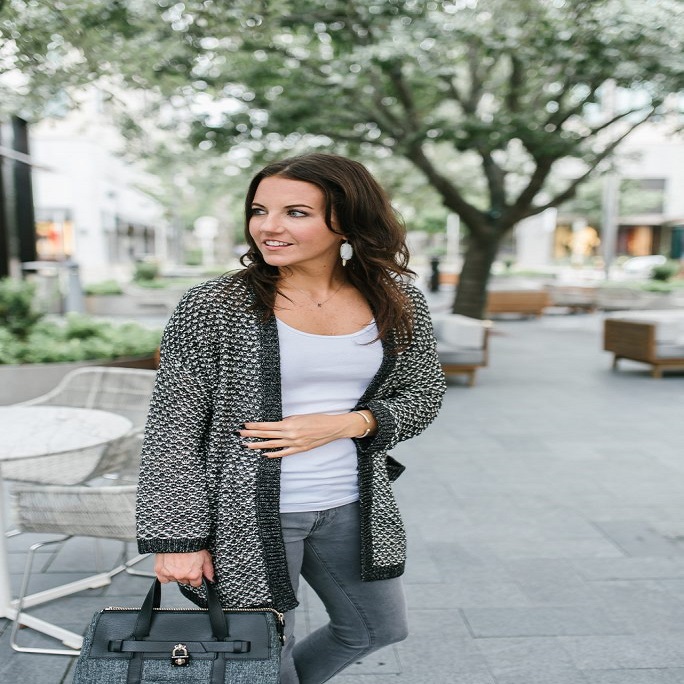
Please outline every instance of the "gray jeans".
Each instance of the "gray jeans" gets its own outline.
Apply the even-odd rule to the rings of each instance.
[[[353,662],[384,646],[403,640],[407,635],[407,620],[405,600],[401,578],[364,582],[360,578],[360,531],[358,502],[332,509],[314,512],[284,513],[280,516],[290,576],[294,590],[298,590],[300,573],[322,601],[330,619],[329,623],[295,642],[294,633],[295,610],[285,614],[285,643],[282,654],[281,684],[320,684],[327,681]]]

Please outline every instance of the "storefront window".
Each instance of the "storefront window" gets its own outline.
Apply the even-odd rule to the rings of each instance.
[[[40,216],[36,222],[37,256],[39,260],[60,260],[71,256],[74,251],[74,223],[64,212],[54,212],[56,213]]]

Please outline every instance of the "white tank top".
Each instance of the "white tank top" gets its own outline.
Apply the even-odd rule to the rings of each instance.
[[[378,335],[374,321],[356,333],[334,336],[320,335],[302,332],[277,319],[280,354],[282,402],[283,416],[313,413],[339,414],[352,410],[378,370],[382,360],[382,346],[379,340],[369,344]],[[281,461],[281,483],[280,512],[292,512],[326,510],[358,500],[357,453],[353,440],[345,438],[334,441],[306,452],[283,457]]]

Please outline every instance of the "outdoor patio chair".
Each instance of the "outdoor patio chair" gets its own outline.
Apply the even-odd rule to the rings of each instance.
[[[97,366],[91,366],[74,370],[67,374],[57,386],[45,394],[18,405],[54,405],[105,410],[122,415],[132,421],[134,427],[142,427],[145,423],[156,374],[154,370]]]
[[[3,478],[11,480],[46,484],[63,485],[80,484],[104,475],[126,470],[129,476],[136,469],[131,466],[139,460],[141,439],[156,375],[153,370],[101,367],[88,367],[72,371],[51,391],[41,396],[16,405],[53,405],[104,410],[122,415],[133,422],[131,430],[125,435],[106,444],[52,454],[14,463],[6,461],[2,466]]]
[[[78,486],[64,486],[18,484],[13,487],[10,498],[10,505],[15,524],[21,532],[26,532],[63,535],[58,539],[38,542],[31,546],[28,553],[17,604],[17,614],[34,605],[89,589],[108,585],[114,576],[129,569],[147,556],[142,554],[126,561],[127,544],[135,540],[135,509],[136,485]],[[35,554],[41,548],[49,544],[63,543],[76,536],[118,540],[124,544],[113,568],[85,578],[32,595],[27,595],[29,587]],[[71,649],[53,649],[22,646],[16,642],[21,619],[14,619],[9,643],[14,650],[33,653],[65,655],[78,655],[78,651]]]
[[[3,479],[26,483],[60,485],[78,485],[103,477],[114,479],[120,478],[133,482],[137,481],[136,471],[139,463],[143,432],[143,428],[134,428],[123,436],[108,443],[41,456],[15,463],[8,461],[3,462],[2,467]]]

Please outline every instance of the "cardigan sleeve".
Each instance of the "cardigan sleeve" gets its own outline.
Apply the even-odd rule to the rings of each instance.
[[[360,407],[369,409],[377,420],[378,428],[374,436],[357,440],[361,453],[369,453],[389,450],[402,441],[420,434],[435,418],[441,406],[442,398],[446,390],[446,383],[437,354],[430,315],[424,296],[414,287],[408,291],[414,307],[414,326],[412,342],[406,350],[398,355],[388,381],[382,385],[374,396],[363,402]]]
[[[165,329],[160,349],[160,364],[149,410],[142,450],[141,466],[137,498],[137,523],[138,547],[141,553],[157,552],[190,552],[206,548],[211,534],[204,443],[206,428],[211,418],[214,377],[216,365],[214,358],[218,345],[213,343],[211,310],[207,292],[199,287],[191,290],[182,298]]]

